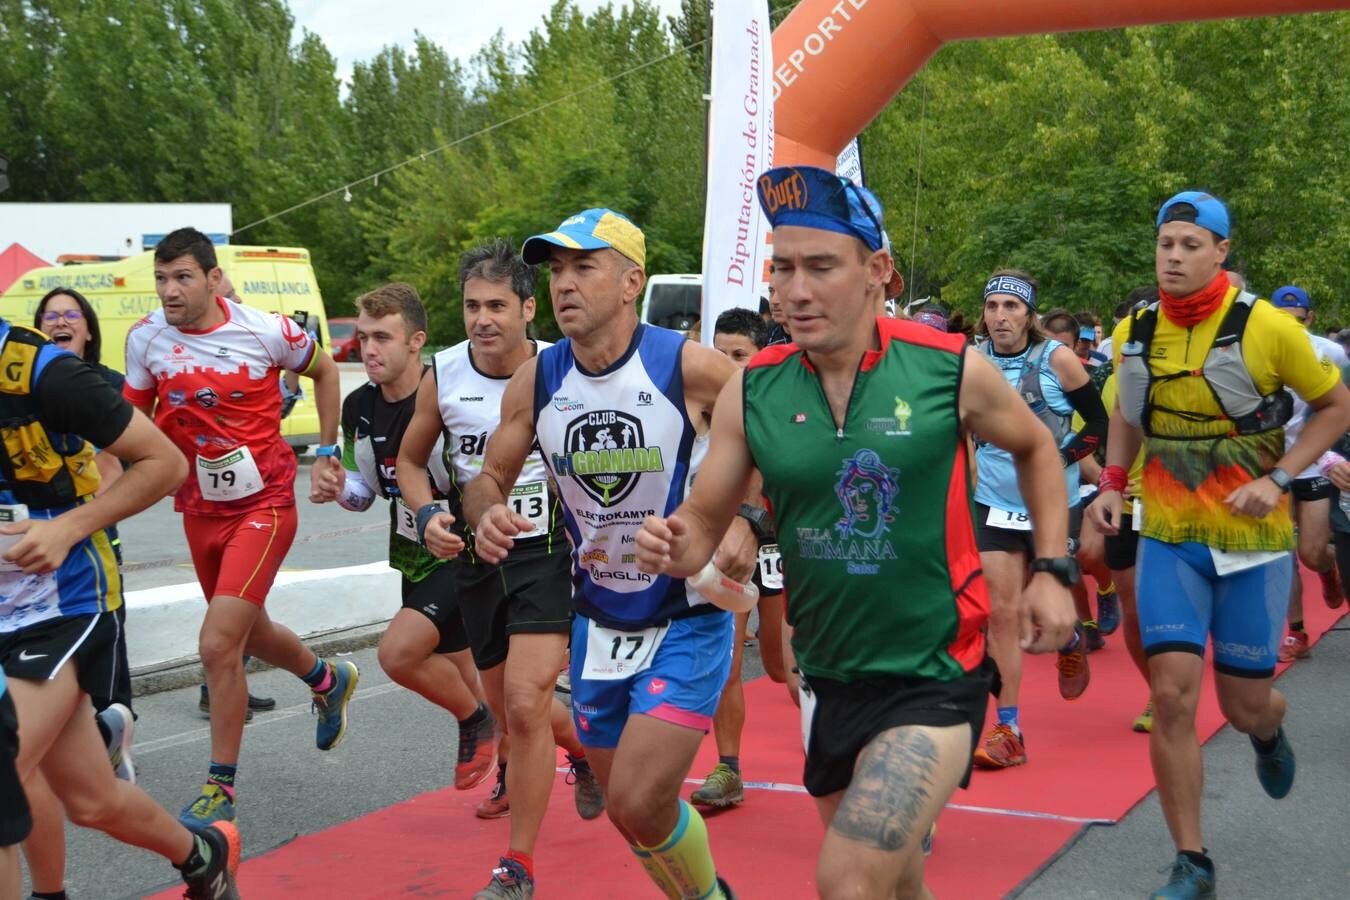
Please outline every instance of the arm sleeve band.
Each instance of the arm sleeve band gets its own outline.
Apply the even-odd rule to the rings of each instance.
[[[1065,393],[1066,397],[1074,409],[1083,419],[1084,425],[1060,451],[1064,465],[1069,465],[1093,453],[1105,443],[1109,421],[1109,416],[1095,387],[1090,382],[1078,388]]]
[[[375,499],[376,493],[367,483],[360,473],[348,470],[345,474],[345,482],[344,487],[337,500],[338,504],[346,510],[360,512],[369,508]]]

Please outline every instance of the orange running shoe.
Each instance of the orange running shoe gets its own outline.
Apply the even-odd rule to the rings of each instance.
[[[1308,634],[1304,631],[1291,631],[1285,637],[1282,642],[1277,654],[1279,662],[1290,662],[1300,659],[1307,659],[1310,655],[1310,646]]]
[[[505,777],[505,766],[498,766],[497,781],[491,794],[481,802],[475,811],[477,817],[487,819],[495,819],[510,815],[510,803],[506,788]]]
[[[1090,680],[1090,670],[1087,656],[1088,644],[1082,624],[1076,627],[1076,640],[1071,651],[1059,651],[1057,662],[1059,691],[1062,697],[1067,700],[1077,699],[1085,692]]]
[[[1330,570],[1319,574],[1322,584],[1324,602],[1330,609],[1337,609],[1345,603],[1346,597],[1336,566],[1334,565]]]
[[[1008,725],[998,723],[990,732],[980,747],[975,750],[973,761],[978,768],[999,769],[1026,764],[1028,760],[1022,737]]]
[[[457,759],[455,770],[455,789],[460,790],[469,790],[481,784],[489,778],[496,760],[500,734],[493,716],[486,708],[479,706],[484,718],[475,726],[463,726],[459,729]]]

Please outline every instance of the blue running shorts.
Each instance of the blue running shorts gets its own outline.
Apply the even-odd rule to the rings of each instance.
[[[1179,651],[1203,655],[1209,635],[1213,636],[1215,669],[1224,674],[1255,678],[1270,677],[1275,670],[1278,644],[1283,632],[1293,569],[1291,552],[1273,561],[1222,576],[1217,574],[1209,546],[1194,542],[1172,544],[1149,538],[1140,538],[1137,583],[1137,608],[1144,648],[1148,655]]]
[[[708,732],[730,670],[734,629],[733,617],[727,612],[714,612],[673,620],[666,624],[635,631],[605,629],[578,612],[572,624],[571,664],[572,712],[579,739],[586,747],[615,748],[630,715],[640,714]]]

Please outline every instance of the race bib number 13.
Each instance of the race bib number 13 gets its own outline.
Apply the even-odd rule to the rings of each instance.
[[[512,490],[508,499],[511,510],[529,520],[531,525],[531,531],[515,536],[519,539],[547,534],[549,522],[549,501],[546,482],[537,481],[517,484]]]

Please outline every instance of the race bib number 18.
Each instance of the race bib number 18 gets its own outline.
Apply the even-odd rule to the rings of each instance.
[[[196,473],[202,496],[206,501],[227,502],[242,499],[263,490],[263,485],[259,470],[248,446],[242,446],[218,458],[210,459],[200,456],[196,457]]]
[[[987,524],[992,527],[1008,530],[1029,531],[1033,528],[1028,514],[1024,512],[1021,513],[990,507]]]

